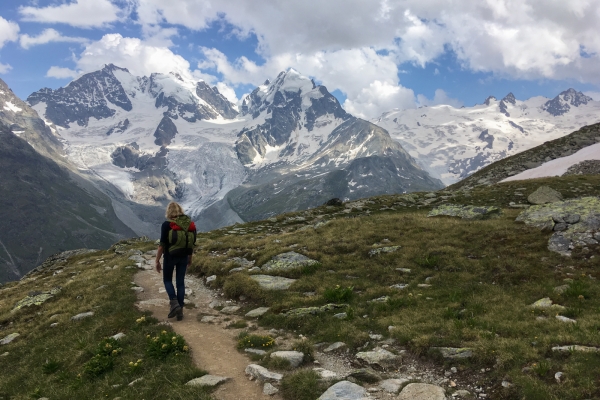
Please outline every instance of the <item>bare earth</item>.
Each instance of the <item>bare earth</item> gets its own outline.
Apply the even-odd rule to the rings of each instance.
[[[194,363],[200,368],[212,375],[226,376],[232,379],[218,387],[214,393],[214,397],[219,400],[247,400],[273,398],[280,399],[279,395],[269,396],[262,394],[262,385],[249,380],[245,373],[246,366],[252,363],[247,357],[237,351],[235,337],[238,331],[224,328],[223,315],[208,306],[211,301],[215,300],[211,291],[205,287],[202,281],[193,277],[186,277],[186,293],[190,288],[192,292],[187,298],[197,306],[193,309],[186,307],[184,311],[184,320],[166,319],[169,310],[168,297],[164,291],[162,276],[155,271],[144,270],[137,273],[134,278],[135,283],[145,291],[138,294],[140,309],[152,312],[154,317],[161,321],[169,321],[175,332],[183,336],[190,347]],[[200,323],[197,318],[198,314],[219,317],[214,323]]]

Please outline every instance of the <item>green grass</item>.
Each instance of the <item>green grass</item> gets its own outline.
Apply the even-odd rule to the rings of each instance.
[[[482,384],[496,388],[495,396],[508,399],[580,399],[600,397],[600,385],[596,372],[600,367],[600,354],[561,355],[551,352],[552,346],[572,344],[600,346],[600,268],[599,246],[590,246],[588,254],[577,249],[569,259],[547,250],[549,235],[514,221],[521,210],[508,208],[508,202],[526,202],[526,196],[543,184],[548,184],[568,198],[600,194],[600,176],[574,176],[511,183],[476,188],[467,193],[445,193],[454,204],[495,205],[504,209],[500,217],[482,221],[469,221],[446,217],[427,218],[428,207],[420,209],[400,196],[379,196],[362,211],[343,212],[340,208],[320,207],[309,211],[278,216],[278,222],[259,221],[237,226],[245,233],[232,235],[229,228],[202,235],[202,248],[195,260],[194,270],[202,274],[219,276],[217,282],[231,298],[244,295],[256,305],[271,307],[271,312],[257,321],[262,327],[285,329],[306,335],[314,342],[344,341],[354,350],[369,341],[368,333],[379,333],[392,338],[413,353],[443,363],[429,349],[434,346],[471,347],[476,355],[462,365],[474,374],[482,368],[491,368]],[[229,275],[221,271],[227,259],[236,256],[254,260],[259,267],[277,254],[288,251],[293,243],[295,250],[318,261],[321,266],[307,274],[295,274],[296,281],[287,292],[264,291],[244,273]],[[334,312],[299,317],[285,317],[282,312],[299,307],[320,306],[331,302],[347,303],[353,317],[342,320],[333,317]],[[548,297],[567,308],[559,314],[578,320],[575,326],[555,320],[556,311],[532,310],[526,306],[543,297]],[[283,222],[293,216],[303,216],[310,222],[320,220],[331,222],[316,230],[296,230],[306,222]],[[376,242],[402,246],[397,252],[370,257],[368,252]],[[554,287],[566,284],[565,279],[573,279],[562,296],[554,292]],[[560,385],[555,382],[554,374],[561,370],[566,377]],[[509,391],[499,387],[504,379],[514,384]],[[404,290],[389,288],[396,283],[409,284]],[[383,296],[390,297],[385,303],[368,302]],[[410,273],[399,272],[398,268],[411,269]],[[305,296],[303,292],[315,292],[316,296]],[[426,282],[432,287],[418,287]],[[525,366],[531,372],[521,372]]]
[[[16,331],[22,335],[13,342],[4,346],[0,350],[9,354],[1,358],[3,368],[0,383],[0,399],[26,399],[46,397],[53,399],[112,399],[116,397],[123,399],[209,399],[210,395],[206,390],[183,385],[188,381],[205,373],[194,366],[183,339],[166,326],[158,326],[157,320],[141,313],[133,305],[137,298],[129,286],[137,269],[125,269],[131,262],[127,260],[128,255],[120,256],[111,251],[100,251],[89,255],[74,257],[61,268],[62,272],[56,275],[50,270],[23,281],[11,283],[3,287],[0,296],[0,338]],[[15,303],[34,291],[44,291],[57,286],[63,287],[60,293],[40,306],[32,306],[11,313]],[[95,316],[76,322],[70,321],[71,315],[94,310]],[[148,251],[154,244],[138,242],[125,248],[137,247]],[[158,352],[151,344],[153,337],[164,337]],[[108,338],[121,331],[127,335],[119,341]],[[119,265],[117,269],[106,271],[105,266]],[[138,378],[144,379],[131,387],[127,385]],[[169,352],[161,348],[167,342]],[[50,323],[58,323],[57,327],[50,327]],[[177,343],[173,345],[173,337],[177,337]]]

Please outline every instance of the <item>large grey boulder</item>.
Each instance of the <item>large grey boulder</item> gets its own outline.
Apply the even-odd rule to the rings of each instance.
[[[279,358],[287,360],[292,368],[296,368],[302,363],[304,359],[304,355],[302,352],[294,351],[277,351],[270,354],[270,358],[276,357],[274,358]]]
[[[440,386],[428,384],[418,383],[411,383],[406,386],[401,392],[397,398],[399,400],[446,400],[446,397],[444,391]]]
[[[316,400],[360,400],[368,397],[367,391],[362,387],[356,384],[352,383],[348,381],[340,381],[329,388]]]
[[[557,191],[547,186],[541,186],[535,191],[529,195],[527,199],[529,203],[536,205],[559,202],[563,200],[562,195]]]
[[[390,393],[397,394],[402,386],[402,385],[408,381],[407,379],[401,379],[391,378],[393,379],[388,379],[381,381],[379,387],[380,387],[382,391]]]
[[[258,283],[261,288],[269,290],[286,290],[297,280],[282,277],[266,275],[253,275],[249,277],[254,280]]]
[[[364,361],[371,365],[374,364],[384,367],[392,365],[401,360],[401,356],[396,355],[384,349],[380,348],[377,348],[372,351],[362,352],[357,353],[356,356],[357,359]]]
[[[260,307],[250,311],[245,314],[245,317],[252,318],[256,318],[261,316],[268,312],[270,308],[268,307]]]
[[[252,379],[256,379],[260,381],[273,382],[279,382],[283,377],[283,375],[276,373],[272,372],[261,366],[256,364],[251,364],[246,367],[245,371],[246,375],[249,375]]]
[[[292,251],[281,254],[275,256],[269,261],[261,267],[261,270],[265,272],[276,272],[292,270],[316,264],[319,262],[309,258],[301,254]]]

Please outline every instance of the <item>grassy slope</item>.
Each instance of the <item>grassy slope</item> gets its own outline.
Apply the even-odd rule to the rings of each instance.
[[[0,380],[0,399],[27,399],[45,397],[52,399],[112,399],[116,397],[123,399],[209,399],[209,395],[203,390],[182,385],[189,380],[202,375],[202,371],[195,368],[188,353],[177,356],[173,354],[163,361],[152,358],[147,353],[148,346],[147,335],[156,336],[165,329],[170,337],[173,333],[169,327],[157,325],[151,317],[141,324],[135,321],[144,315],[132,306],[137,297],[130,287],[135,269],[124,269],[133,262],[127,260],[128,255],[118,255],[111,251],[101,251],[87,255],[72,257],[56,276],[52,270],[36,274],[31,278],[3,286],[0,295],[0,339],[16,331],[22,335],[13,342],[0,347],[0,353],[9,352],[7,356],[0,357],[2,376]],[[114,357],[114,368],[98,376],[91,376],[85,373],[85,366],[105,338],[121,331],[127,335],[119,342],[122,352]],[[56,297],[39,306],[33,306],[11,313],[15,303],[34,291],[46,291],[59,285],[63,289]],[[78,322],[70,321],[71,315],[94,310],[95,316]],[[146,250],[156,247],[151,242],[133,242],[125,247]],[[145,379],[129,387],[129,383],[141,377]],[[143,360],[133,369],[128,363]],[[105,267],[119,265],[118,269],[106,271]],[[58,327],[49,327],[54,322],[58,323]]]
[[[218,274],[217,282],[229,296],[244,295],[256,305],[269,305],[272,311],[259,320],[266,327],[284,328],[308,335],[314,342],[342,340],[355,348],[363,345],[371,332],[394,338],[413,352],[426,357],[437,357],[429,351],[430,346],[474,347],[476,356],[465,364],[464,376],[480,385],[493,386],[493,398],[528,399],[580,399],[600,397],[597,372],[600,367],[600,355],[557,355],[552,353],[551,346],[573,344],[600,346],[600,297],[600,286],[595,278],[599,278],[600,249],[592,246],[589,253],[575,252],[571,259],[546,250],[549,235],[513,221],[520,211],[507,208],[508,202],[521,202],[541,184],[548,184],[561,191],[566,198],[600,194],[600,176],[580,176],[523,181],[475,189],[468,193],[447,194],[451,203],[502,206],[505,212],[500,218],[483,221],[466,221],[450,218],[426,218],[427,209],[399,206],[410,203],[402,196],[384,196],[376,198],[362,210],[346,214],[337,209],[322,207],[301,213],[280,216],[277,223],[263,221],[214,231],[204,235],[201,251],[195,259],[197,272],[208,275]],[[282,274],[299,279],[288,292],[263,292],[245,273],[227,274],[234,265],[228,259],[235,256],[248,258],[260,266],[276,254],[295,250],[321,262],[321,268]],[[324,292],[337,286],[353,288],[354,295],[348,303],[353,318],[346,320],[333,319],[332,313],[300,318],[284,317],[281,312],[292,308],[327,304]],[[561,314],[578,320],[576,325],[562,323],[554,318],[555,312],[533,311],[526,306],[546,296],[568,308]],[[384,242],[402,247],[398,252],[369,258],[368,252],[375,243]],[[308,221],[331,220],[329,224],[314,230],[297,230],[307,222],[286,222],[285,217],[304,216]],[[565,284],[564,278],[574,280],[566,294],[557,295],[552,288]],[[406,283],[410,286],[402,291],[388,288],[394,283]],[[383,304],[366,302],[385,295],[391,299]],[[505,378],[515,385],[510,389],[502,389],[499,384]],[[557,384],[553,376],[558,370],[564,373],[563,383]],[[431,288],[418,288],[430,276]],[[410,268],[411,274],[402,274],[395,268]],[[479,374],[480,368],[492,368],[488,374]],[[303,296],[308,291],[317,292],[315,297]],[[532,367],[532,372],[522,373],[522,367]],[[548,316],[546,321],[537,321],[536,316]],[[379,210],[391,206],[397,210]]]

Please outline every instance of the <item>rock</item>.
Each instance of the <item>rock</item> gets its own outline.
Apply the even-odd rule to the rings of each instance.
[[[228,260],[233,262],[244,269],[245,268],[251,268],[255,265],[255,261],[250,261],[245,258],[239,257],[234,257]],[[232,271],[233,270],[228,271],[231,273]]]
[[[432,286],[431,284],[418,284],[417,287],[422,288],[428,288]]]
[[[256,364],[251,364],[246,367],[245,371],[246,375],[250,375],[251,377],[260,381],[277,382],[281,381],[283,375],[276,373],[272,372],[261,366]]]
[[[219,300],[212,300],[209,304],[208,306],[213,309],[217,307],[221,307],[223,306],[223,302]]]
[[[204,375],[204,376],[197,378],[191,380],[186,383],[186,385],[191,386],[214,387],[231,379],[232,378],[212,375]]]
[[[120,332],[112,336],[110,337],[115,340],[119,340],[126,336],[124,333]]]
[[[393,289],[402,290],[408,287],[408,284],[396,284],[389,286],[389,287]]]
[[[406,379],[387,379],[383,381],[382,381],[379,386],[383,391],[390,393],[397,394],[400,390],[401,386],[409,380]]]
[[[200,320],[200,322],[205,323],[212,323],[216,321],[217,319],[217,317],[213,316],[203,316]]]
[[[270,308],[268,307],[261,307],[254,309],[245,314],[245,317],[252,318],[256,318],[261,316],[268,312]]]
[[[554,225],[553,230],[554,231],[558,231],[558,232],[567,230],[568,229],[568,225],[565,223],[558,223]]]
[[[280,358],[287,360],[292,368],[296,368],[303,362],[304,356],[303,352],[293,351],[276,351],[270,354],[271,358],[275,357]]]
[[[223,307],[220,311],[222,313],[231,315],[232,314],[236,313],[242,307],[238,306],[225,306],[227,307]]]
[[[553,291],[558,294],[563,294],[567,290],[569,289],[569,285],[561,285],[554,288]]]
[[[404,273],[411,273],[411,269],[405,268],[396,268],[397,271]]]
[[[334,198],[329,200],[322,205],[327,206],[335,206],[339,207],[343,206],[343,203],[341,199],[337,198]]]
[[[572,243],[570,240],[563,235],[559,233],[554,233],[551,237],[548,242],[548,250],[553,251],[565,256],[571,256],[571,251],[570,251]]]
[[[529,307],[537,309],[546,309],[548,308],[556,310],[564,310],[565,308],[566,307],[557,304],[553,304],[552,300],[550,298],[546,297],[539,300],[530,305]]]
[[[136,379],[128,384],[128,386],[132,387],[133,386],[137,383],[138,383],[144,380],[144,379],[145,378],[141,377],[137,379]]]
[[[254,280],[258,283],[261,288],[269,290],[287,290],[297,280],[282,277],[266,275],[253,275],[249,277]]]
[[[463,389],[462,390],[458,390],[452,394],[452,397],[456,397],[465,398],[469,397],[472,394],[468,391]]]
[[[261,267],[261,270],[265,272],[274,272],[287,271],[301,268],[307,266],[318,264],[318,261],[309,258],[301,254],[292,251],[281,254],[275,256]]]
[[[566,346],[558,346],[552,347],[552,351],[555,352],[567,353],[576,352],[600,353],[600,348],[596,347],[592,347],[576,345],[570,345]]]
[[[555,190],[547,186],[541,186],[535,191],[529,195],[527,199],[529,203],[536,205],[559,202],[563,200],[562,195]]]
[[[263,350],[251,348],[248,348],[244,349],[245,352],[258,355],[262,355],[260,356],[267,354],[267,352]]]
[[[447,216],[459,217],[462,219],[472,220],[485,219],[501,215],[500,207],[492,206],[484,206],[456,205],[448,204],[439,206],[429,212],[428,217]]]
[[[369,338],[373,340],[381,340],[383,339],[383,335],[379,334],[369,334]]]
[[[53,328],[58,326],[58,323],[54,323],[50,324],[50,327]]]
[[[61,287],[55,287],[49,291],[39,292],[29,292],[28,296],[17,302],[11,311],[14,312],[24,307],[34,306],[33,305],[37,306],[41,305],[48,300],[52,298],[56,295],[61,292]]]
[[[216,280],[217,278],[217,276],[216,275],[212,275],[206,278],[206,284],[208,284]]]
[[[556,315],[556,317],[554,317],[560,321],[567,323],[576,323],[577,321],[573,319],[571,319],[567,317],[559,315]]]
[[[323,352],[327,353],[335,351],[346,347],[346,344],[343,342],[335,342],[323,350]]]
[[[85,312],[76,315],[72,317],[71,318],[72,321],[78,321],[86,318],[91,317],[94,315],[94,312]]]
[[[236,267],[238,268],[234,268],[230,270],[229,271],[230,275],[231,273],[242,272],[246,270],[246,268],[244,267]]]
[[[401,360],[401,356],[396,355],[384,349],[380,348],[376,348],[372,351],[360,352],[356,354],[356,358],[366,362],[369,364],[374,364],[379,365],[383,367],[391,365]]]
[[[381,376],[374,371],[373,369],[369,368],[360,368],[362,369],[357,369],[350,372],[348,376],[353,378],[361,382],[370,383],[375,383],[381,381]]]
[[[441,356],[447,359],[464,359],[469,358],[473,356],[473,349],[469,348],[462,348],[440,347],[431,347],[431,350],[440,352]]]
[[[361,400],[369,396],[367,392],[363,387],[348,381],[341,381],[328,388],[317,400]]]
[[[368,301],[368,302],[373,303],[384,303],[388,301],[390,299],[389,296],[381,296],[383,297],[376,298]]]
[[[564,221],[564,222],[568,224],[575,224],[579,222],[581,218],[579,214],[569,214],[563,217]]]
[[[343,319],[347,318],[347,313],[345,312],[341,312],[343,313],[338,313],[333,315],[334,318]]]
[[[136,292],[139,293],[144,292],[144,289],[141,287],[132,287],[131,289]]]
[[[11,353],[8,352],[6,352],[2,354],[1,353],[0,357],[6,357]]]
[[[444,390],[440,386],[428,384],[418,383],[410,383],[404,388],[397,398],[399,400],[444,400],[446,399]]]
[[[266,382],[263,387],[263,394],[267,395],[272,396],[279,392],[279,389],[275,388],[271,383]]]
[[[554,376],[555,379],[557,383],[561,383],[561,378],[563,377],[563,373],[561,372],[556,372]]]
[[[385,247],[380,247],[375,249],[371,249],[368,254],[371,257],[384,253],[390,253],[395,252],[401,248],[401,246],[387,246]]]
[[[144,264],[146,264],[146,259],[144,258],[140,255],[133,255],[129,257],[128,260],[131,260],[137,263]]]
[[[295,316],[314,315],[325,312],[330,311],[341,308],[346,307],[346,305],[332,304],[328,304],[318,307],[306,307],[294,309],[284,313],[281,313],[285,316]]]
[[[313,372],[314,370],[318,375],[319,373],[320,378],[327,381],[328,380],[334,380],[338,379],[338,375],[334,372],[323,368],[313,368]]]
[[[20,334],[18,333],[13,333],[8,335],[1,340],[0,341],[0,345],[6,345],[10,343],[20,336]]]

